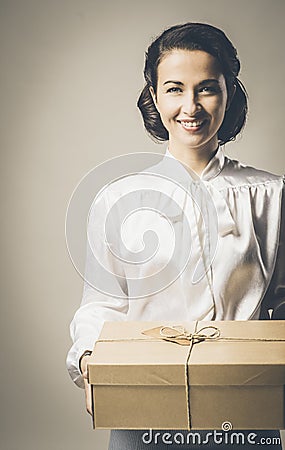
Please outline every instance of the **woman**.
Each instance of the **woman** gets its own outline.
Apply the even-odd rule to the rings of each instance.
[[[233,320],[268,319],[270,309],[274,318],[281,318],[285,295],[283,236],[284,232],[281,222],[282,196],[284,185],[282,177],[246,166],[225,156],[221,146],[236,137],[245,124],[247,112],[247,94],[238,77],[240,65],[235,48],[221,30],[206,24],[188,23],[167,29],[147,49],[144,73],[146,84],[138,100],[138,106],[142,114],[146,130],[157,140],[169,142],[165,159],[146,173],[156,174],[161,181],[171,173],[174,181],[185,187],[188,195],[164,187],[161,196],[152,196],[152,202],[171,221],[181,246],[179,255],[170,269],[161,275],[163,282],[150,282],[154,269],[152,265],[125,264],[112,261],[103,243],[103,234],[100,223],[106,216],[106,203],[110,202],[110,192],[106,192],[105,200],[98,206],[89,223],[90,233],[95,239],[95,247],[87,254],[86,279],[82,303],[71,324],[71,333],[74,344],[68,355],[68,367],[73,380],[81,386],[85,385],[87,409],[90,413],[90,394],[86,379],[87,362],[104,320]],[[142,431],[122,431],[111,432],[110,450],[152,448],[141,441]],[[108,280],[95,274],[94,255],[97,251],[98,258],[112,266],[114,290],[109,297],[95,287]],[[146,195],[157,188],[157,180],[146,183],[146,174],[137,186],[139,190],[147,185],[148,191],[135,197],[134,206],[143,208]],[[127,187],[124,181],[115,186],[115,200],[111,205],[116,205]],[[122,223],[124,216],[120,203],[114,214],[112,223]],[[191,240],[191,259],[181,259],[181,254],[186,255]],[[134,250],[134,242],[130,240],[133,233],[126,233],[130,249]],[[150,213],[144,225],[147,230],[154,219]],[[113,245],[116,251],[118,233],[113,232]],[[173,212],[173,198],[177,198],[178,210]],[[162,246],[167,247],[162,230]],[[140,269],[140,283],[133,283],[134,278],[137,282]],[[164,262],[166,251],[158,265]],[[163,230],[160,221],[157,228]],[[169,277],[171,284],[164,283]]]

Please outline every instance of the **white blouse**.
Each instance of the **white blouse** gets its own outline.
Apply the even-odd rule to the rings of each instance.
[[[72,379],[78,386],[83,387],[83,380],[78,365],[79,358],[85,350],[92,349],[105,321],[178,321],[209,320],[247,320],[259,318],[261,303],[269,293],[274,305],[274,296],[285,298],[285,252],[281,250],[281,210],[284,181],[282,177],[246,166],[225,156],[220,148],[199,177],[194,173],[189,173],[184,166],[167,152],[158,164],[144,171],[121,178],[104,188],[96,198],[90,210],[87,233],[88,239],[85,278],[82,302],[73,319],[70,328],[73,345],[68,353],[67,366]]]

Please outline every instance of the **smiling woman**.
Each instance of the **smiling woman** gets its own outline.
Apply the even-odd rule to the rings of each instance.
[[[76,384],[85,388],[87,409],[90,413],[90,388],[87,383],[87,362],[105,320],[151,321],[238,320],[284,319],[285,285],[284,218],[284,177],[244,165],[226,156],[222,146],[235,138],[244,127],[247,113],[247,92],[238,78],[240,65],[235,48],[222,31],[208,24],[188,23],[167,29],[150,46],[146,54],[144,74],[146,83],[139,97],[138,104],[146,129],[155,140],[169,142],[166,154],[159,163],[144,172],[114,183],[105,190],[105,196],[97,209],[95,201],[90,217],[88,232],[93,244],[91,251],[87,254],[86,271],[89,277],[85,283],[82,303],[71,324],[71,334],[74,342],[67,359],[69,371]],[[164,449],[164,444],[150,446],[142,441],[143,430],[112,430],[109,450]],[[160,241],[160,247],[152,259],[146,252],[144,261],[139,261],[138,240],[148,230],[154,230]],[[113,213],[108,230],[115,241],[108,241],[103,231],[108,214],[112,209]],[[131,215],[132,220],[124,235],[124,247],[120,241],[121,224],[126,224]],[[109,279],[101,277],[98,262],[106,263]],[[173,255],[168,227],[176,238]],[[115,286],[111,296],[106,288],[103,284]],[[193,448],[188,446],[172,445],[172,449]],[[141,212],[136,216],[129,214],[130,209]],[[252,448],[252,444],[244,445],[235,448]],[[272,436],[268,430],[260,436]],[[121,202],[125,198],[130,199],[127,205]],[[171,252],[170,265],[166,260]],[[153,242],[151,232],[148,241]]]

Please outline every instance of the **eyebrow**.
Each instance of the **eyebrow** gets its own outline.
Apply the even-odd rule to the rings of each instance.
[[[215,79],[208,79],[204,80],[198,84],[201,85],[211,83],[219,84],[219,80]]]
[[[200,86],[205,84],[212,83],[219,84],[219,80],[215,79],[208,79],[204,80],[197,84]],[[180,85],[178,86],[182,86],[185,84],[180,81],[173,80],[169,80],[165,82],[164,81],[163,85],[171,84]]]
[[[171,84],[182,85],[183,85],[183,83],[179,81],[169,80],[165,82],[162,84],[164,85],[173,83]]]

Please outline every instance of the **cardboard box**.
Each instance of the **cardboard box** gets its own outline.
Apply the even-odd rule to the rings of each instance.
[[[188,340],[183,345],[142,334],[143,331],[158,327],[178,325],[169,322],[106,322],[94,350],[92,358],[88,366],[89,382],[92,386],[93,415],[94,427],[100,429],[219,429],[224,428],[224,423],[230,423],[234,429],[285,429],[284,389],[285,379],[285,321],[235,321],[187,323],[180,323],[190,334],[206,326],[217,326],[221,337],[194,343],[190,349]],[[209,333],[212,329],[200,332]]]

